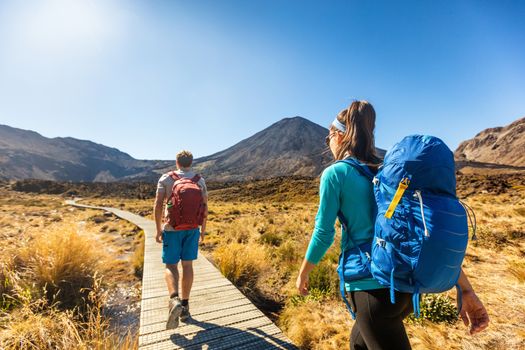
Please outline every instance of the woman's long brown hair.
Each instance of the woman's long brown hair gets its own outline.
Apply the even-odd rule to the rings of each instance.
[[[348,108],[340,112],[337,117],[338,121],[346,126],[346,131],[344,134],[342,142],[336,153],[336,160],[341,160],[348,156],[354,157],[375,169],[381,163],[381,159],[376,154],[374,134],[376,115],[374,108],[368,101],[354,101]],[[337,131],[332,125],[331,130]]]

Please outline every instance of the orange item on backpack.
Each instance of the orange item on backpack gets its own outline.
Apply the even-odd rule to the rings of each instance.
[[[197,186],[200,179],[200,175],[196,175],[192,178],[187,178],[181,177],[173,171],[168,174],[175,181],[172,188],[172,193],[167,204],[167,214],[166,221],[173,227],[175,231],[197,229],[203,222],[205,209],[201,187]]]

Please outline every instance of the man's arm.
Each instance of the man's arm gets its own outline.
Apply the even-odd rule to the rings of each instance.
[[[153,211],[156,227],[156,241],[159,243],[163,242],[162,241],[162,221],[164,202],[164,196],[165,196],[164,192],[158,191],[157,191],[154,204]]]
[[[489,326],[489,316],[483,304],[477,296],[465,273],[462,268],[458,282],[462,291],[462,309],[460,313],[461,318],[466,326],[470,325],[470,334],[474,334],[480,332]]]

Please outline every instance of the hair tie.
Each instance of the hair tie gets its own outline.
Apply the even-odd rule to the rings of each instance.
[[[346,132],[346,126],[342,123],[341,123],[336,117],[332,123],[332,127],[333,126],[340,131],[344,133]]]

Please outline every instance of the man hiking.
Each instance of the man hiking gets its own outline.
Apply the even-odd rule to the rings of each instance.
[[[199,240],[203,240],[206,228],[207,204],[207,188],[203,178],[191,170],[193,155],[188,151],[182,151],[176,155],[176,171],[172,171],[162,175],[158,182],[154,207],[154,214],[156,226],[156,242],[163,243],[162,260],[166,264],[165,277],[170,298],[169,305],[169,314],[166,329],[172,329],[178,327],[179,321],[186,322],[190,316],[189,309],[189,298],[193,280],[193,260],[197,260]],[[178,264],[181,260],[182,271],[181,287],[179,296],[179,277]]]

